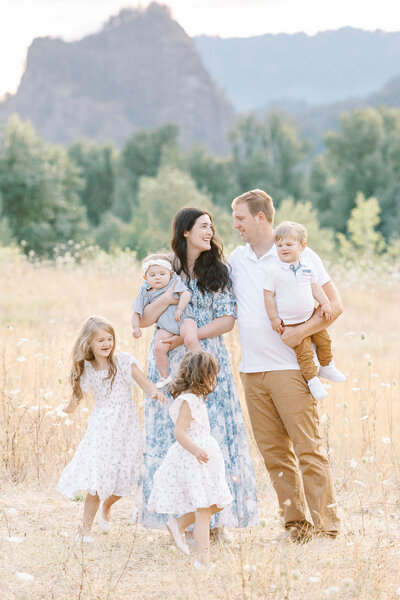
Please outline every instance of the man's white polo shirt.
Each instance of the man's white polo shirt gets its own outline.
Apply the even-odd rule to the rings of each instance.
[[[239,370],[246,373],[283,370],[298,370],[299,368],[294,351],[283,343],[278,333],[273,330],[265,309],[263,291],[266,267],[279,261],[275,245],[264,255],[258,259],[251,247],[248,243],[244,246],[238,246],[231,254],[228,261],[232,269],[231,275],[238,308],[238,322],[242,354],[242,359]],[[330,278],[317,254],[307,247],[302,255],[309,260],[317,277],[318,283],[322,286],[328,282]]]

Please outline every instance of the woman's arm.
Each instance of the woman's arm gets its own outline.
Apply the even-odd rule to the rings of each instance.
[[[158,319],[163,312],[167,309],[169,305],[174,304],[178,304],[178,300],[174,296],[174,289],[176,282],[174,284],[167,288],[167,290],[155,300],[146,306],[143,311],[143,315],[140,321],[140,327],[148,327],[154,324]]]
[[[232,330],[235,323],[235,318],[230,315],[223,315],[225,316],[218,317],[198,329],[198,339],[204,339],[219,336]],[[183,338],[179,335],[170,335],[172,336],[161,341],[166,343],[170,346],[169,350],[172,350],[183,344]]]
[[[294,348],[300,344],[304,338],[314,334],[326,328],[327,322],[320,313],[320,309],[317,309],[311,318],[305,323],[291,327],[285,328],[281,338],[284,343],[290,347]],[[335,286],[331,280],[321,287],[328,298],[333,311],[333,317],[330,324],[342,314],[343,308],[339,294]]]
[[[208,462],[208,458],[207,453],[193,442],[186,432],[190,424],[193,419],[190,408],[187,402],[183,401],[181,406],[177,421],[176,422],[174,432],[175,437],[179,444],[193,455],[197,459],[199,463],[204,463]]]

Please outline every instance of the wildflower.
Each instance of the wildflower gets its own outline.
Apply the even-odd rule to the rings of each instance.
[[[390,437],[382,437],[381,442],[381,443],[386,445],[391,443],[391,441]]]
[[[68,537],[68,533],[64,531],[60,531],[59,534],[62,537],[66,538]]]
[[[345,333],[345,337],[349,337],[353,336],[356,332],[354,331],[350,331]]]
[[[349,403],[345,402],[343,404],[344,409],[347,409],[348,408],[348,404]]]
[[[29,409],[29,411],[34,412],[39,411],[39,408],[41,407],[37,406],[31,406]]]
[[[350,587],[354,585],[354,582],[352,578],[344,578],[342,582],[345,587]]]
[[[351,469],[355,469],[358,465],[357,461],[355,459],[351,459],[350,463],[350,467]]]
[[[327,422],[328,421],[328,417],[326,413],[323,413],[320,419],[321,424],[323,424]]]
[[[308,578],[308,581],[311,583],[319,583],[320,581],[320,577],[316,576],[312,576]]]
[[[34,358],[40,358],[44,356],[43,353],[38,353],[34,355]]]
[[[7,512],[11,516],[17,516],[19,513],[20,512],[16,509],[12,507],[10,507]]]
[[[381,385],[383,387],[390,388],[390,384],[389,383],[381,382],[380,386]]]
[[[366,488],[367,486],[366,484],[359,480],[354,480],[354,483],[363,487]]]
[[[20,389],[12,389],[14,390],[10,390],[9,395],[14,396],[14,395],[18,395],[21,391]]]
[[[300,578],[301,574],[299,570],[295,569],[292,572],[292,578],[296,580],[298,580]]]
[[[16,359],[18,362],[22,362],[26,361],[26,357],[22,356],[20,356]]]
[[[325,591],[325,595],[328,597],[330,597],[336,594],[340,591],[340,588],[337,586],[329,586]]]
[[[360,421],[366,421],[369,417],[368,415],[364,415],[364,416],[360,418]]]
[[[21,538],[16,536],[12,536],[7,538],[7,541],[14,543],[22,543],[24,540],[24,538]]]
[[[290,499],[286,499],[283,503],[283,505],[288,506],[292,505],[291,504],[291,500]]]
[[[34,580],[34,576],[28,573],[22,572],[17,572],[17,578],[23,581],[30,582]]]
[[[356,392],[360,391],[360,388],[358,387],[353,387],[352,386],[351,391]]]
[[[73,425],[73,421],[70,419],[66,419],[64,422],[66,426],[70,426]]]
[[[377,373],[373,373],[372,372],[371,377],[378,378],[379,376],[379,374]]]
[[[49,391],[50,392],[45,392],[47,393],[43,394],[43,398],[46,399],[48,399],[52,397],[53,396],[53,392]]]
[[[367,354],[364,354],[364,358],[367,360],[369,360],[371,357],[369,353],[365,353]]]
[[[367,339],[366,338],[366,336],[365,332],[361,332],[360,334],[360,338],[363,340]]]
[[[278,477],[281,477],[279,478],[283,477],[283,472],[281,472],[283,471],[279,472]]]

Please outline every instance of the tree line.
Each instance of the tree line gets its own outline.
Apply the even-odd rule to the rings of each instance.
[[[246,190],[258,187],[266,190],[273,197],[277,210],[277,221],[287,218],[303,222],[309,230],[310,244],[324,255],[338,247],[345,251],[348,245],[377,253],[396,245],[400,224],[400,110],[383,108],[367,108],[342,115],[339,131],[325,134],[325,152],[314,157],[310,142],[299,139],[294,121],[280,113],[272,113],[260,118],[252,114],[241,117],[229,135],[231,151],[227,157],[217,157],[200,144],[183,151],[179,144],[178,126],[169,124],[150,131],[136,131],[119,151],[110,143],[102,145],[79,141],[67,148],[47,143],[39,136],[30,123],[22,123],[16,115],[12,116],[0,131],[0,245],[18,243],[26,253],[51,257],[58,246],[69,241],[94,243],[107,251],[129,247],[141,258],[149,252],[168,248],[172,216],[184,205],[196,205],[213,212],[220,235],[228,245],[238,242],[231,228],[230,206],[232,199]]]

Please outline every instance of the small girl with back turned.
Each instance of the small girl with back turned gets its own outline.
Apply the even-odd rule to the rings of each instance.
[[[93,542],[90,532],[93,521],[100,504],[98,519],[99,528],[105,531],[109,531],[109,514],[111,506],[122,496],[130,495],[136,485],[140,473],[142,454],[142,435],[139,420],[132,397],[131,387],[135,383],[154,398],[161,402],[167,402],[166,398],[143,373],[134,357],[125,351],[114,357],[115,335],[112,325],[102,316],[89,317],[83,324],[73,347],[70,381],[72,388],[72,398],[63,410],[68,413],[73,412],[88,391],[94,390],[95,405],[89,419],[87,431],[77,448],[72,460],[64,469],[57,485],[57,490],[73,500],[80,490],[87,490],[81,533],[76,536],[76,541]]]
[[[174,289],[174,296],[180,301],[176,304],[170,304],[166,310],[161,314],[156,323],[157,329],[154,348],[156,366],[160,374],[160,380],[155,383],[157,388],[162,388],[170,383],[168,358],[169,344],[162,341],[174,334],[182,336],[184,344],[188,350],[201,350],[198,339],[197,326],[196,322],[186,314],[186,308],[190,301],[191,295],[187,287],[179,276],[173,272],[171,261],[167,255],[159,254],[154,254],[145,258],[142,267],[145,281],[140,290],[139,295],[133,303],[132,328],[133,337],[138,338],[142,336],[139,323],[146,305],[152,302],[166,291],[172,285]]]
[[[320,305],[320,313],[329,324],[334,314],[328,298],[322,288],[317,282],[317,278],[310,263],[302,257],[302,253],[306,246],[307,232],[303,226],[295,222],[284,221],[276,229],[274,233],[277,253],[280,260],[267,268],[264,283],[264,295],[265,307],[273,329],[282,335],[284,327],[303,323],[311,317],[315,309],[315,299]],[[315,399],[319,400],[327,396],[327,392],[320,381],[318,375],[336,382],[343,382],[347,378],[336,368],[333,358],[331,347],[331,340],[328,331],[324,329],[310,336],[305,337],[299,346],[294,348],[302,375],[306,380],[311,393]],[[314,362],[314,355],[312,344],[316,346],[316,352],[320,365],[319,371]]]
[[[194,538],[198,559],[194,564],[196,569],[208,570],[211,566],[209,551],[209,529],[211,515],[218,512],[232,503],[232,497],[225,478],[225,465],[221,450],[216,440],[211,435],[205,399],[216,387],[219,364],[216,358],[204,351],[195,351],[186,353],[181,360],[176,378],[168,390],[174,399],[169,411],[175,426],[174,434],[176,441],[169,449],[161,465],[154,475],[152,491],[148,503],[149,510],[168,515],[167,527],[177,547],[188,556],[190,554],[185,538],[185,530],[194,523]],[[182,515],[175,519],[176,514]]]

